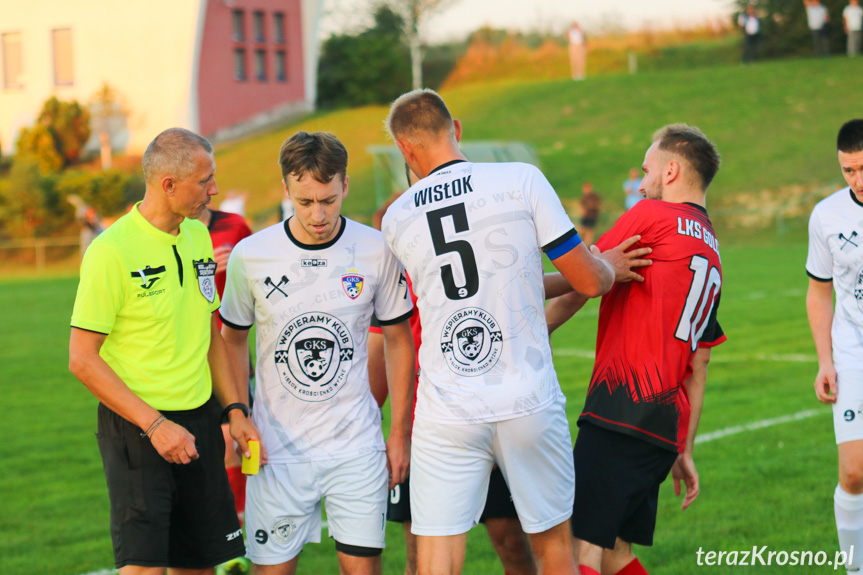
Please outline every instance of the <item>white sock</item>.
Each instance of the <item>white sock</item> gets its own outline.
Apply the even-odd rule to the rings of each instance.
[[[856,573],[860,571],[863,555],[863,494],[854,495],[846,492],[838,484],[834,494],[834,507],[840,550],[845,553],[846,561],[846,568],[849,573]]]

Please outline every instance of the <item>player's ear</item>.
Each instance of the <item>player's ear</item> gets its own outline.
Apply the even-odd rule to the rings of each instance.
[[[679,162],[671,160],[668,164],[664,173],[665,179],[664,184],[668,184],[676,180],[680,175],[680,170],[681,168]]]
[[[462,126],[460,120],[457,119],[453,119],[454,126],[455,130],[455,136],[456,142],[460,142],[461,141],[462,133]]]
[[[160,186],[163,190],[168,196],[173,196],[175,192],[175,182],[173,176],[163,176],[160,181]]]
[[[345,174],[343,184],[343,192],[342,197],[343,199],[348,196],[349,182],[349,176]]]

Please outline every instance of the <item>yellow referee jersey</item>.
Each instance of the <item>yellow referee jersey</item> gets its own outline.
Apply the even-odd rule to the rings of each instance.
[[[211,396],[212,384],[207,357],[210,341],[210,315],[220,306],[214,278],[216,268],[211,241],[206,227],[198,221],[186,219],[180,225],[180,233],[175,236],[155,228],[140,213],[137,206],[95,239],[85,253],[71,323],[72,327],[108,335],[99,353],[132,391],[152,407],[162,410],[186,410],[202,406]]]

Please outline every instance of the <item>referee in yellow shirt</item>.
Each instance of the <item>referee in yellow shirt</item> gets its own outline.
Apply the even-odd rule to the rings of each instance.
[[[223,462],[225,443],[219,425],[220,404],[230,420],[230,433],[247,453],[249,439],[259,439],[259,433],[248,417],[248,406],[238,402],[238,388],[232,379],[214,313],[220,304],[214,281],[213,249],[206,227],[196,220],[217,192],[212,145],[205,139],[179,127],[161,132],[149,145],[142,160],[146,186],[145,198],[92,243],[85,254],[71,323],[70,370],[99,399],[97,436],[108,486],[115,562],[125,575],[164,573],[169,566],[174,574],[211,573],[214,566],[244,554],[243,538]]]

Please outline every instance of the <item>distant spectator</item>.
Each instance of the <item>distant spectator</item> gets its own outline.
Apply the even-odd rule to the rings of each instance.
[[[826,8],[821,4],[819,0],[803,0],[806,9],[808,25],[812,35],[813,43],[813,48],[815,56],[826,56],[830,54],[829,33],[829,14]]]
[[[245,206],[247,199],[247,193],[238,193],[234,190],[227,192],[225,199],[219,204],[219,211],[237,214],[245,217]]]
[[[587,47],[586,36],[580,28],[577,22],[573,22],[568,31],[568,37],[572,79],[579,81],[585,79],[586,63],[586,55]]]
[[[642,179],[639,170],[635,169],[631,169],[629,173],[629,179],[625,180],[623,184],[623,189],[625,193],[625,206],[628,211],[631,208],[639,201],[644,198],[639,191]]]
[[[744,32],[744,39],[743,62],[748,63],[757,60],[757,49],[760,36],[760,21],[756,14],[754,5],[748,5],[745,13],[741,13],[738,18],[738,25]]]
[[[847,38],[847,53],[850,58],[860,53],[861,41],[861,30],[863,30],[863,8],[860,7],[858,0],[850,0],[849,5],[844,8],[843,13],[843,25]]]
[[[588,246],[593,245],[596,224],[599,217],[600,210],[602,203],[602,199],[594,190],[591,182],[587,181],[582,184],[582,195],[580,199],[581,216],[580,225],[578,232],[581,237],[583,242]]]
[[[86,250],[90,244],[104,229],[101,219],[94,207],[87,205],[78,195],[70,194],[66,200],[76,208],[76,219],[82,223],[80,234],[80,251],[82,259]]]

